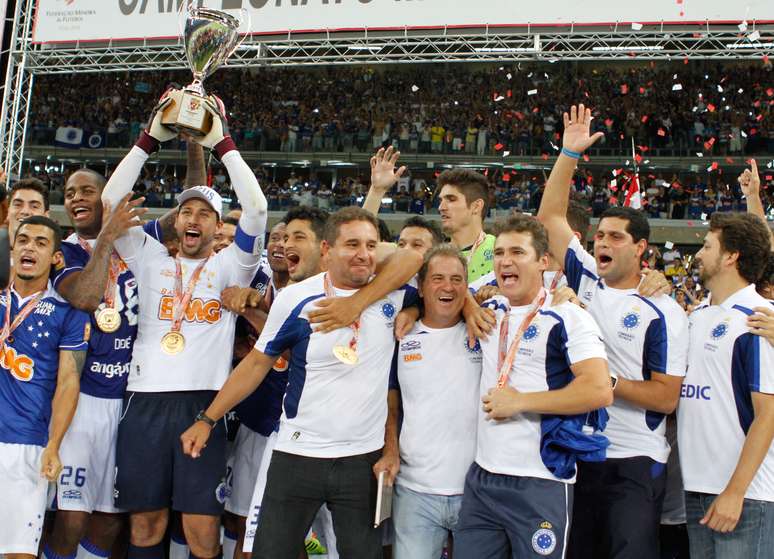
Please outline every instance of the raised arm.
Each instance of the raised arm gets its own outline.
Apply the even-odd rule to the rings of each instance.
[[[89,312],[95,311],[101,303],[104,296],[107,284],[111,258],[115,240],[122,235],[129,228],[135,225],[135,221],[147,210],[140,207],[144,199],[140,198],[130,202],[131,193],[125,196],[113,211],[106,205],[103,215],[103,226],[88,262],[82,270],[71,273],[56,284],[57,291],[74,307]]]
[[[750,161],[750,169],[745,169],[738,179],[741,188],[746,200],[747,208],[747,212],[758,216],[765,219],[765,212],[760,195],[760,178],[756,161],[753,157]]]
[[[49,430],[49,440],[41,459],[41,474],[50,481],[55,482],[62,468],[59,456],[59,448],[75,413],[79,396],[81,371],[86,357],[86,350],[78,351],[60,350],[57,383],[52,404],[52,412]]]
[[[262,250],[268,214],[268,204],[255,176],[249,166],[245,163],[228,131],[227,122],[223,105],[219,98],[211,96],[205,100],[205,108],[212,116],[213,125],[209,133],[203,138],[196,140],[200,145],[213,149],[228,171],[232,186],[242,208],[242,212],[234,244],[240,249],[237,253],[240,262],[246,265],[254,265]]]
[[[569,199],[571,181],[581,154],[603,136],[600,131],[590,136],[591,110],[581,105],[571,107],[570,114],[564,112],[564,133],[562,150],[556,161],[548,179],[537,216],[547,229],[551,254],[563,266],[567,248],[573,234],[566,217]]]
[[[380,148],[370,161],[371,169],[371,184],[368,192],[363,204],[363,208],[374,215],[378,215],[383,197],[389,190],[400,178],[406,170],[405,166],[395,169],[400,153],[391,146],[386,149]]]
[[[187,152],[187,162],[186,175],[184,183],[184,188],[189,188],[193,186],[207,185],[207,173],[204,152],[202,146],[194,142],[189,139],[186,144]]]

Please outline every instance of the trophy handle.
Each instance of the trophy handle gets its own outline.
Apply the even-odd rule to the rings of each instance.
[[[179,32],[179,36],[182,38],[184,37],[185,23],[190,12],[190,8],[192,4],[195,0],[185,0],[178,5],[178,12],[177,23]]]
[[[251,30],[252,19],[250,13],[250,11],[246,8],[241,8],[239,12],[240,13],[239,22],[239,28],[242,28],[243,23],[247,20],[247,26],[246,31],[243,32],[240,40],[236,44],[233,50],[231,51],[232,53],[241,46],[250,34]]]

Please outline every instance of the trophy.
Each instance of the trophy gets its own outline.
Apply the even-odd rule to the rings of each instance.
[[[186,56],[194,78],[193,82],[182,90],[171,92],[172,101],[164,110],[162,117],[163,124],[179,132],[183,132],[195,137],[204,137],[212,127],[212,115],[204,108],[205,93],[202,82],[229,58],[238,46],[238,30],[242,22],[238,19],[222,11],[200,7],[194,7],[190,1],[187,5],[187,16],[184,29],[182,31]]]

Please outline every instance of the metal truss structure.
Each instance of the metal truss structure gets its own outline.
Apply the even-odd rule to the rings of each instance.
[[[759,59],[774,54],[774,24],[751,25],[745,34],[733,23],[708,23],[700,25],[646,25],[636,30],[630,25],[578,26],[453,28],[392,31],[364,31],[273,36],[250,36],[228,61],[228,67],[341,65],[452,62],[494,62],[598,60],[739,59]],[[6,173],[21,171],[26,123],[35,75],[184,69],[187,65],[180,41],[123,41],[99,43],[34,44],[31,33],[36,0],[17,0],[0,123],[0,148]]]

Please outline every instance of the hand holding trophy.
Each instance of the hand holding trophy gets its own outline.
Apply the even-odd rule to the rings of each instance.
[[[229,58],[239,45],[238,30],[241,24],[240,20],[222,11],[201,7],[194,7],[193,2],[188,2],[186,23],[183,32],[186,56],[194,77],[193,82],[182,90],[171,91],[169,95],[171,102],[164,107],[161,123],[180,133],[184,133],[196,138],[206,137],[213,125],[213,114],[204,106],[207,99],[202,82]]]

